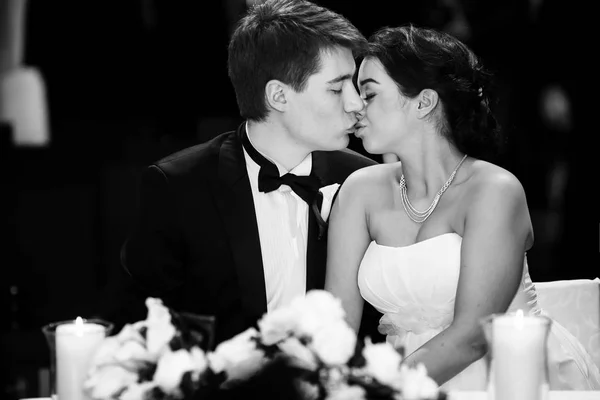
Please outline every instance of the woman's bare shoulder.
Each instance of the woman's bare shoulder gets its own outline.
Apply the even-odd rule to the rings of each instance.
[[[526,194],[523,186],[519,179],[511,172],[497,165],[478,160],[473,163],[471,173],[468,179],[468,185],[463,192],[466,197],[462,202],[466,216],[471,216],[473,221],[487,221],[494,224],[498,221],[504,221],[507,223],[498,225],[509,226],[513,232],[522,232],[525,236],[527,250],[533,243],[533,228],[527,202]]]
[[[472,164],[471,173],[468,179],[469,192],[477,197],[482,196],[499,196],[500,198],[515,197],[525,197],[525,192],[521,182],[515,175],[506,169],[494,164],[481,160],[477,160]]]

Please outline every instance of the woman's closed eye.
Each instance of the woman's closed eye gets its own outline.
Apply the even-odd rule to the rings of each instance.
[[[375,97],[375,94],[373,93],[369,93],[371,94],[367,94],[363,97],[363,101],[368,102],[374,97]]]

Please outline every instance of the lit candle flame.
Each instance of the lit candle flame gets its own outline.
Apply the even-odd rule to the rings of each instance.
[[[517,329],[523,329],[524,323],[524,316],[523,311],[522,309],[518,309],[516,313],[515,326],[516,324]]]

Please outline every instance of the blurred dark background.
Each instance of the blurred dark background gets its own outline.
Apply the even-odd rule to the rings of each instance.
[[[33,68],[44,90],[48,142],[39,146],[15,141],[17,126],[8,118],[0,118],[4,179],[6,234],[0,282],[1,288],[2,357],[5,367],[0,373],[3,399],[46,395],[45,372],[48,351],[39,327],[46,323],[94,314],[111,281],[120,274],[119,251],[127,233],[135,210],[137,181],[140,171],[148,164],[173,151],[206,140],[241,123],[226,69],[226,47],[231,27],[248,4],[243,0],[177,2],[164,0],[46,1],[24,1],[23,51],[17,66],[4,61],[0,72],[8,76],[11,68]],[[527,256],[533,281],[591,278],[599,276],[594,254],[581,258],[576,256],[586,252],[580,229],[580,212],[573,216],[572,207],[590,203],[577,201],[578,171],[579,100],[574,91],[574,25],[577,20],[573,2],[550,0],[455,0],[371,1],[317,1],[347,16],[366,36],[383,25],[396,25],[407,22],[443,29],[466,41],[497,74],[500,99],[499,116],[509,140],[508,152],[500,162],[525,184],[537,242]],[[0,0],[2,34],[6,37],[11,0]],[[17,95],[4,85],[1,100],[5,107]],[[365,154],[360,143],[353,138],[350,147]]]

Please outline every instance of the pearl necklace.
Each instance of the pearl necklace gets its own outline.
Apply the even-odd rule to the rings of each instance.
[[[413,221],[420,224],[424,222],[434,211],[443,193],[445,192],[452,182],[459,168],[467,157],[466,153],[453,171],[448,179],[437,193],[429,207],[425,211],[420,211],[414,208],[410,202],[407,193],[407,188],[404,175],[401,176],[400,183],[401,196],[402,204],[408,217]]]

